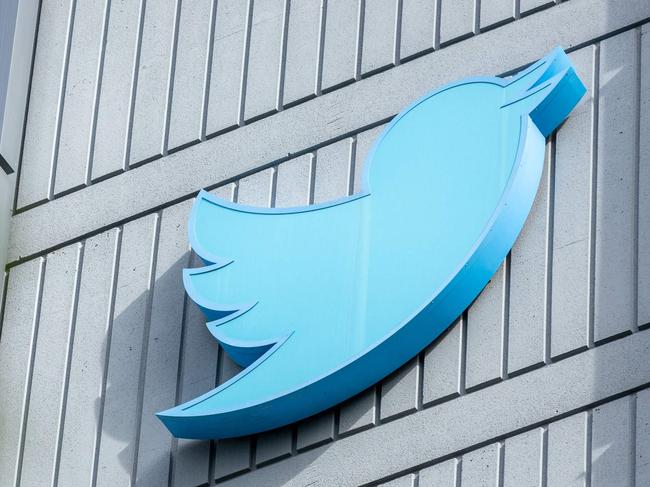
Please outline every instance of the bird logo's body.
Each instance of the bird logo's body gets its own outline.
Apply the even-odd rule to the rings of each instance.
[[[510,250],[531,208],[542,171],[546,137],[562,122],[586,91],[562,49],[556,49],[547,57],[510,79],[476,78],[446,86],[423,97],[399,114],[384,131],[366,162],[362,193],[326,204],[287,209],[257,209],[229,203],[201,191],[190,218],[190,238],[193,249],[206,263],[206,267],[185,270],[185,289],[205,313],[210,331],[235,361],[246,368],[228,382],[194,400],[158,414],[174,436],[193,438],[224,438],[268,430],[322,411],[365,389],[406,362],[441,334],[480,292]]]

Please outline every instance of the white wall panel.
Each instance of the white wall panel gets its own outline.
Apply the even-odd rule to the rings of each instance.
[[[65,91],[64,95],[59,144],[56,156],[56,170],[54,188],[54,195],[78,188],[87,183],[88,170],[90,163],[91,139],[94,128],[98,77],[103,46],[107,4],[106,0],[76,1],[74,16],[77,20],[73,25]]]
[[[251,1],[233,0],[219,0],[217,5],[210,80],[206,131],[208,135],[238,124],[240,120],[240,116],[242,81],[248,32],[250,27],[249,20]]]
[[[141,0],[111,0],[109,14],[100,90],[97,112],[97,119],[94,137],[91,178],[95,180],[115,174],[127,167],[127,150],[130,133],[130,125],[132,113],[133,78],[137,71],[136,56],[138,52],[139,38],[141,30]]]
[[[65,77],[71,16],[73,4],[68,0],[45,0],[41,5],[39,26],[29,98],[29,104],[24,136],[24,145],[20,165],[20,173],[17,203],[18,209],[46,199],[50,196],[50,181],[57,140],[61,107],[60,103],[61,93],[65,85]]]
[[[152,2],[146,2],[140,47],[138,73],[137,73],[132,127],[130,136],[129,165],[131,166],[164,154],[166,150],[165,143],[168,115],[172,53],[175,35],[178,0],[159,0]]]
[[[211,50],[211,30],[215,21],[213,9],[218,2],[208,0],[186,0],[181,2],[180,16],[178,21],[173,82],[168,139],[167,145],[169,150],[175,149],[186,144],[200,140],[204,135],[204,104],[209,71],[211,64],[209,53],[213,54]]]

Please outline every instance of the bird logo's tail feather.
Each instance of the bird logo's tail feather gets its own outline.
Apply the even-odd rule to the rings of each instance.
[[[546,137],[558,127],[576,105],[586,92],[586,88],[575,71],[570,60],[564,51],[558,47],[548,55],[513,77],[506,87],[504,108],[509,107],[515,108],[522,113],[528,113],[542,134]]]

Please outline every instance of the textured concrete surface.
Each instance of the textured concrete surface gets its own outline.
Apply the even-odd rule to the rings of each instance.
[[[120,486],[279,485],[499,486],[646,485],[650,476],[649,390],[650,308],[650,118],[650,4],[645,0],[480,0],[358,0],[80,1],[43,0],[30,82],[16,70],[30,94],[19,145],[23,146],[14,216],[10,218],[11,237],[0,327],[0,485]],[[333,409],[299,423],[251,437],[214,442],[174,440],[153,416],[154,411],[191,399],[240,371],[205,329],[203,316],[183,293],[181,268],[200,265],[186,241],[186,223],[194,194],[204,186],[223,198],[252,205],[285,207],[323,201],[359,191],[364,160],[387,120],[413,99],[444,82],[470,75],[508,73],[533,61],[559,43],[567,49],[590,92],[549,142],[542,184],[521,237],[489,285],[450,330],[388,378]]]

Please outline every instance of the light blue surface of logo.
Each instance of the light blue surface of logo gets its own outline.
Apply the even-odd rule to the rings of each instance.
[[[586,91],[564,51],[560,48],[512,78],[472,78],[444,86],[419,99],[395,117],[380,136],[366,162],[361,193],[325,204],[286,209],[261,209],[230,203],[201,191],[190,216],[190,246],[207,263],[205,267],[184,270],[184,283],[188,294],[205,313],[208,328],[229,355],[245,369],[227,382],[195,399],[157,414],[174,436],[188,438],[225,438],[255,433],[288,424],[327,409],[373,385],[409,360],[448,328],[486,285],[513,245],[530,211],[542,173],[546,137],[564,120]]]

